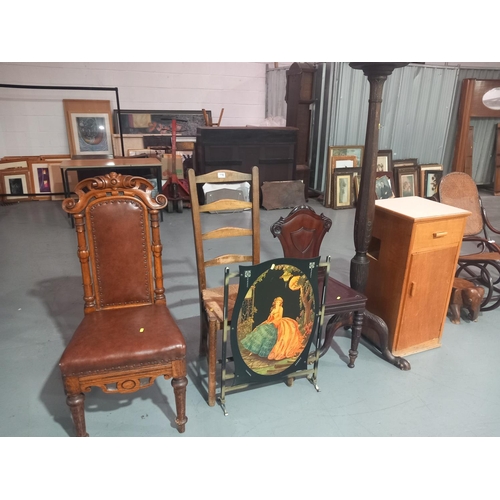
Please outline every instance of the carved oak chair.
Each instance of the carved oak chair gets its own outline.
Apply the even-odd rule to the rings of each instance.
[[[490,222],[485,211],[474,180],[468,174],[461,172],[453,172],[446,175],[441,179],[438,192],[440,202],[452,206],[470,211],[471,215],[467,218],[461,254],[458,260],[458,266],[455,276],[467,279],[475,284],[484,288],[485,292],[481,303],[480,310],[485,311],[493,310],[500,306],[500,247],[489,235],[489,231],[496,234],[500,234],[500,230],[496,229]]]
[[[215,266],[227,266],[232,264],[249,262],[254,265],[260,263],[260,214],[259,210],[260,198],[258,167],[253,167],[251,174],[228,170],[220,170],[197,176],[192,168],[188,173],[197,268],[200,306],[200,356],[207,355],[208,375],[208,404],[214,407],[216,398],[217,334],[223,327],[224,285],[209,287],[207,283],[207,268]],[[206,183],[214,184],[221,183],[243,183],[248,182],[251,188],[251,202],[234,199],[221,199],[201,205],[198,194],[198,187]],[[239,286],[233,283],[229,289],[229,304],[228,317],[230,321]],[[223,239],[226,247],[219,247],[223,253],[217,255],[216,240]],[[241,237],[240,249],[242,253],[230,253],[226,250],[234,252]],[[219,213],[220,212],[233,212],[241,210],[245,211],[237,214]],[[229,217],[231,217],[231,226],[225,226]],[[211,284],[215,284],[215,277],[211,274]],[[220,279],[222,283],[223,268],[221,267]]]
[[[146,179],[113,173],[84,180],[78,183],[75,189],[76,197],[63,200],[63,209],[74,217],[84,290],[84,317],[63,353],[59,364],[69,405],[78,436],[87,436],[84,413],[84,393],[89,392],[92,386],[100,387],[105,393],[130,393],[151,386],[157,377],[171,378],[175,396],[177,430],[184,433],[187,420],[185,413],[187,379],[186,374],[186,347],[184,338],[166,304],[162,267],[162,249],[159,226],[159,212],[167,203],[166,197],[160,194],[154,200],[151,195],[154,186]]]
[[[282,246],[284,257],[289,258],[310,258],[319,256],[321,244],[326,234],[331,229],[332,221],[323,214],[319,215],[308,205],[296,206],[285,218],[282,217],[269,228],[273,236],[278,238]],[[358,353],[358,348],[364,316],[365,307],[367,298],[363,295],[348,286],[329,276],[327,286],[325,301],[325,316],[332,316],[325,327],[325,338],[321,347],[320,356],[325,355],[331,345],[335,332],[342,326],[352,326],[352,333],[351,348],[349,352],[349,367],[353,369]],[[323,290],[320,282],[319,290]]]

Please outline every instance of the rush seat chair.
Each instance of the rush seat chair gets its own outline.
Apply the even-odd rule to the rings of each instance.
[[[197,176],[192,168],[188,174],[197,269],[200,307],[200,356],[207,356],[208,377],[207,388],[207,401],[210,406],[214,406],[216,401],[217,348],[217,338],[222,337],[224,289],[223,283],[224,267],[238,263],[250,263],[256,266],[260,261],[260,207],[259,172],[258,167],[253,167],[251,174],[228,170],[218,170]],[[227,188],[221,186],[222,198],[213,196],[214,201],[202,204],[198,192],[205,183],[212,185],[250,183],[250,200],[231,198]],[[234,304],[238,291],[238,284],[231,284],[229,290],[229,304],[228,317],[230,321]],[[212,274],[208,274],[207,269],[215,266],[220,266],[219,280]]]

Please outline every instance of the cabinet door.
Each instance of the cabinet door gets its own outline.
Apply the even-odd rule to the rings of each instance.
[[[410,262],[410,269],[403,300],[400,327],[394,339],[393,352],[405,353],[417,352],[422,349],[411,350],[415,346],[431,348],[434,343],[438,347],[447,312],[452,284],[456,267],[457,247],[445,247],[412,254]]]

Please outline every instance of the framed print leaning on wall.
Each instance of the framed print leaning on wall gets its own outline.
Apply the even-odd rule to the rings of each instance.
[[[392,150],[378,150],[376,172],[392,172],[393,170],[392,154]]]
[[[420,196],[418,177],[418,166],[412,166],[398,167],[394,166],[394,191],[397,197]]]
[[[110,101],[100,100],[63,100],[70,154],[73,159],[113,158],[111,107]]]
[[[0,171],[0,177],[2,185],[2,189],[3,193],[11,196],[2,196],[3,202],[8,202],[27,201],[31,199],[31,196],[26,196],[31,190],[30,174],[28,169],[20,168]]]
[[[364,146],[360,145],[353,146],[329,146],[329,159],[330,159],[329,163],[331,163],[331,158],[334,156],[356,156],[356,166],[361,167],[363,159],[364,151]]]
[[[426,171],[431,171],[436,172],[443,171],[443,165],[439,164],[420,164],[419,169],[420,176],[419,178],[420,196],[425,198],[433,196],[434,193],[428,194],[429,190],[426,189],[427,187]]]
[[[430,198],[438,193],[438,187],[441,179],[443,175],[443,170],[426,170],[424,173],[424,198]]]
[[[333,199],[333,194],[334,188],[332,184],[334,177],[334,173],[336,170],[351,169],[357,167],[357,155],[330,155],[329,160],[329,167],[327,171],[327,175],[325,189],[325,206],[332,208],[334,204]],[[330,152],[332,149],[330,147]]]
[[[334,171],[333,181],[333,209],[337,209],[352,208],[354,204],[353,193],[353,173],[351,169],[345,173],[342,168]]]
[[[395,197],[392,186],[393,186],[393,176],[392,172],[387,172],[378,172],[375,181],[375,187],[376,199],[387,199]]]
[[[51,199],[52,185],[51,173],[49,169],[49,165],[47,162],[29,161],[29,165],[33,188],[32,191],[35,194],[32,199]]]

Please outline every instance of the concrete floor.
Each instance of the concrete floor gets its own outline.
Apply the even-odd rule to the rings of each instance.
[[[412,370],[404,372],[387,363],[367,343],[361,343],[355,369],[348,369],[346,361],[351,338],[344,332],[337,338],[332,349],[320,361],[318,378],[320,393],[305,379],[296,381],[292,388],[279,384],[228,395],[226,401],[229,415],[225,416],[219,406],[210,407],[206,404],[204,376],[206,365],[197,355],[199,327],[196,272],[190,211],[165,215],[161,225],[166,293],[169,306],[187,340],[189,365],[187,396],[187,422],[185,435],[179,435],[173,424],[173,393],[169,381],[158,380],[153,387],[130,395],[106,395],[94,388],[86,397],[87,429],[91,436],[162,436],[183,439],[188,437],[349,437],[500,436],[500,366],[498,362],[500,309],[481,314],[477,323],[463,321],[459,326],[446,321],[441,348],[407,356]],[[76,252],[76,235],[58,201],[35,201],[0,206],[0,269],[2,277],[0,295],[0,395],[0,437],[43,437],[72,436],[74,431],[58,368],[59,357],[83,315],[83,305],[80,270]],[[323,254],[332,256],[332,275],[348,284],[349,262],[354,254],[353,235],[354,209],[336,211],[322,207],[316,200],[309,200],[312,207],[333,219],[333,226],[323,242]],[[261,260],[281,257],[281,246],[269,232],[270,225],[289,210],[261,210]],[[500,198],[481,193],[493,222],[500,227]]]

